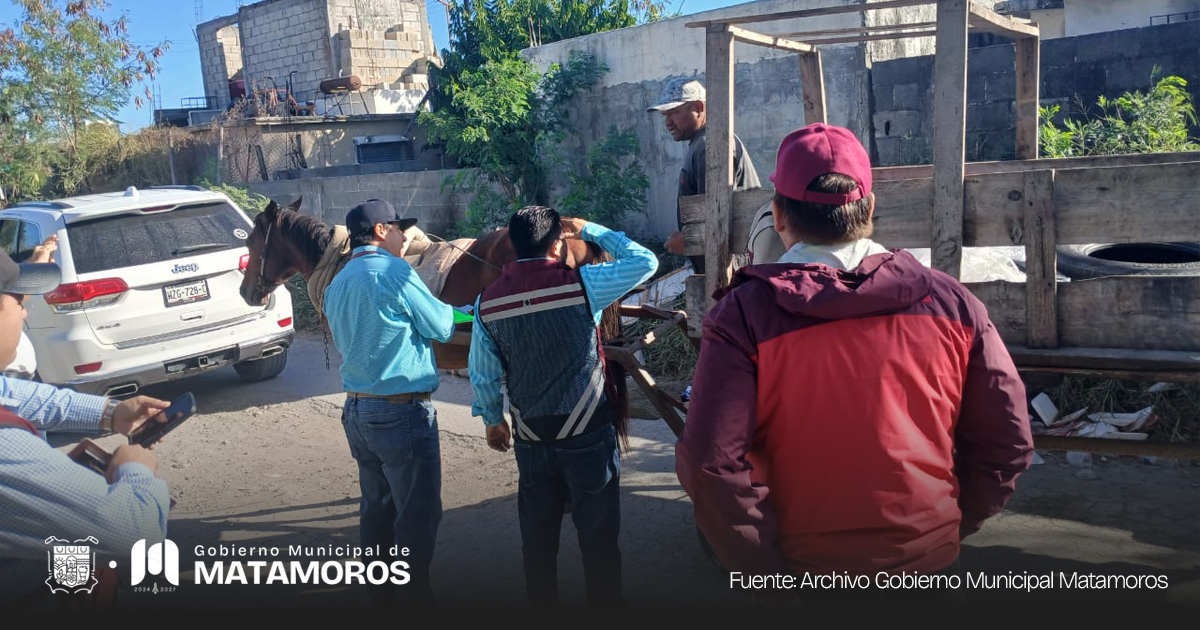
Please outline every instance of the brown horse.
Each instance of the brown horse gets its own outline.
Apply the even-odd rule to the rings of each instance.
[[[336,226],[299,212],[301,199],[286,206],[280,207],[272,200],[265,210],[255,217],[253,228],[246,241],[250,256],[240,291],[241,296],[249,305],[264,305],[273,290],[297,273],[309,280],[333,238]],[[501,228],[475,240],[447,272],[439,300],[454,306],[472,305],[486,286],[498,278],[504,265],[517,260],[506,228]],[[455,336],[448,344],[433,343],[435,361],[439,369],[466,369],[469,349],[470,322],[457,325]],[[615,361],[607,361],[606,368],[609,395],[617,411],[617,431],[625,444],[628,428],[628,399],[624,368]],[[574,267],[612,259],[598,245],[575,238],[565,239],[564,263]],[[600,331],[603,340],[615,339],[621,335],[619,305],[614,302],[602,315]]]

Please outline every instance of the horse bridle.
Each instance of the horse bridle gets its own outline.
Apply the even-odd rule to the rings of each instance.
[[[267,260],[268,249],[274,221],[268,223],[260,256],[260,271],[258,281],[260,290],[265,284],[265,267]]]

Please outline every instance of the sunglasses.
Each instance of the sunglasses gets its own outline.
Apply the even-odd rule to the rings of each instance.
[[[12,293],[10,292],[3,293],[14,299],[18,304],[23,306],[24,301],[27,296],[23,294]]]

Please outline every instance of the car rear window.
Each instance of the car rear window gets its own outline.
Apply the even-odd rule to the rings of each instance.
[[[67,229],[76,273],[86,273],[161,262],[224,250],[242,247],[250,226],[238,211],[227,203],[211,203],[183,207],[155,214],[122,214],[68,224]]]

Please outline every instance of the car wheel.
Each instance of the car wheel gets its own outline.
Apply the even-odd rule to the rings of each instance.
[[[1114,275],[1189,276],[1200,275],[1200,243],[1194,242],[1174,243],[1113,243],[1058,246],[1058,271],[1072,279],[1088,279]]]
[[[247,381],[254,382],[272,378],[280,374],[286,365],[287,353],[286,348],[283,352],[266,358],[239,362],[234,364],[234,368],[241,377]]]

